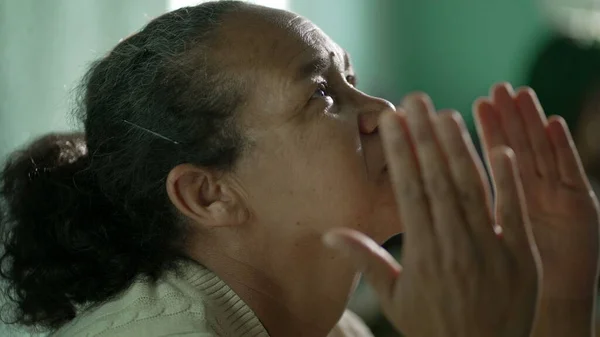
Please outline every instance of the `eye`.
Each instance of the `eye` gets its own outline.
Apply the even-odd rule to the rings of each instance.
[[[330,96],[328,88],[326,83],[319,83],[318,87],[317,88],[313,94],[312,98],[315,98],[326,97]]]
[[[357,81],[356,76],[352,75],[348,75],[347,77],[346,75],[346,81],[351,85],[355,87],[356,87],[357,83]]]

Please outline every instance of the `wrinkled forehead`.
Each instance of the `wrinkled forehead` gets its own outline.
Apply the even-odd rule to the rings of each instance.
[[[292,72],[298,67],[312,59],[319,58],[329,58],[334,62],[343,64],[345,59],[345,52],[329,37],[320,29],[307,19],[290,12],[262,7],[251,6],[244,10],[228,15],[225,19],[219,35],[222,55],[222,60],[227,59],[229,64],[245,67],[278,69],[284,71]]]

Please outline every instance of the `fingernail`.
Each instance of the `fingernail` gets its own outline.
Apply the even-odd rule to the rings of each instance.
[[[498,238],[502,238],[503,236],[503,229],[500,225],[496,224],[493,225],[493,230],[495,234]]]
[[[322,236],[322,240],[325,245],[332,248],[336,248],[340,245],[340,241],[339,237],[332,233],[327,233]]]
[[[333,233],[326,233],[326,234],[322,236],[322,240],[325,245],[326,246],[330,248],[343,253],[344,255],[349,256],[350,252],[347,246],[339,236],[338,236]]]

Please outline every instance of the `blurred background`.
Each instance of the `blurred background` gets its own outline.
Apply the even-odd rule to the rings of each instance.
[[[427,92],[439,108],[453,108],[462,112],[472,132],[471,104],[479,96],[484,96],[495,81],[510,81],[514,86],[531,85],[536,89],[547,113],[564,115],[573,131],[584,162],[592,178],[597,177],[600,149],[600,83],[597,39],[600,35],[600,7],[595,0],[515,0],[493,1],[467,0],[256,0],[251,2],[294,11],[312,20],[351,54],[359,79],[359,86],[363,91],[398,103],[407,92],[418,90]],[[168,10],[201,2],[192,0],[0,0],[0,163],[11,150],[36,136],[52,130],[67,130],[76,127],[69,114],[73,97],[72,91],[89,63],[104,54],[123,38],[139,29],[151,19]],[[379,313],[377,303],[369,289],[361,285],[350,306],[368,322],[377,337],[396,336]],[[26,333],[0,325],[0,336],[30,336]],[[398,256],[401,237],[386,244]]]

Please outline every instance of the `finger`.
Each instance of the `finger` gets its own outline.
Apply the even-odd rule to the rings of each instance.
[[[430,248],[434,246],[434,235],[429,214],[429,209],[418,168],[417,160],[413,151],[410,137],[403,119],[403,112],[399,109],[397,113],[390,112],[382,114],[379,125],[386,159],[398,207],[399,216],[405,228],[406,244],[411,246],[411,242]]]
[[[492,87],[492,98],[494,106],[499,113],[500,124],[504,131],[508,146],[513,149],[516,155],[521,173],[528,175],[535,174],[535,161],[532,155],[533,153],[523,122],[523,118],[518,110],[513,98],[514,94],[511,84],[503,83]]]
[[[500,123],[499,114],[490,100],[481,98],[474,103],[473,109],[475,117],[477,132],[481,142],[485,159],[488,167],[490,167],[489,160],[491,149],[502,146],[507,146],[507,142],[506,137]]]
[[[554,153],[556,157],[559,175],[562,182],[570,186],[580,188],[582,187],[589,188],[590,184],[584,169],[579,155],[574,143],[568,127],[564,119],[559,116],[551,116],[548,122],[547,131],[550,136]]]
[[[526,204],[514,153],[510,148],[503,147],[493,149],[490,158],[494,187],[496,191],[496,217],[502,229],[503,237],[507,247],[517,258],[525,256],[531,253],[531,248],[530,244],[533,239],[529,225]]]
[[[557,178],[558,172],[555,156],[552,150],[550,139],[546,131],[547,120],[535,93],[531,88],[525,88],[518,91],[515,101],[522,115],[529,140],[533,150],[537,171],[544,177],[551,179]]]
[[[358,271],[362,272],[366,280],[375,290],[383,304],[389,303],[394,296],[394,291],[396,283],[399,278],[402,268],[388,252],[365,235],[356,231],[348,229],[336,229],[324,234],[323,239],[325,245],[336,251],[339,256],[348,257]]]
[[[455,185],[450,174],[447,160],[451,160],[448,155],[444,155],[439,144],[433,128],[433,120],[436,120],[434,109],[428,97],[422,94],[409,95],[404,101],[403,105],[407,113],[406,119],[415,148],[420,166],[421,175],[429,203],[433,224],[433,228],[438,238],[438,244],[441,249],[442,257],[453,258],[458,250],[463,250],[468,247],[469,235],[463,214],[466,209],[461,206],[458,200]]]
[[[479,245],[481,251],[495,252],[501,246],[493,230],[491,203],[491,193],[489,183],[481,161],[460,115],[454,111],[445,111],[440,113],[436,125],[436,129],[440,139],[440,143],[449,159],[450,172],[454,181],[459,199],[470,227],[470,231]]]

